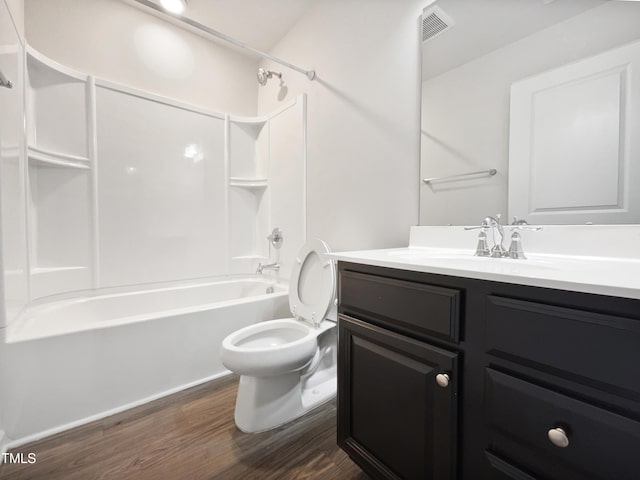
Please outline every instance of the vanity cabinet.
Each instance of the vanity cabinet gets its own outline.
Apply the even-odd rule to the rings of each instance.
[[[338,444],[374,479],[591,479],[640,479],[640,300],[636,300],[379,267],[339,261]]]
[[[429,343],[429,337],[457,343],[459,329],[460,291],[422,283],[343,270],[340,276],[339,355],[339,401],[338,442],[366,471],[378,478],[425,478],[454,479],[456,474],[458,387],[458,352]]]

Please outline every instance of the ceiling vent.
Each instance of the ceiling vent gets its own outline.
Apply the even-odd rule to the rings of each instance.
[[[422,42],[425,43],[431,40],[452,27],[456,22],[438,6],[434,6],[432,7],[428,7],[423,10],[422,21]]]

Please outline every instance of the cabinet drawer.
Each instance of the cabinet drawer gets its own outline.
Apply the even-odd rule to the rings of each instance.
[[[544,477],[567,480],[574,479],[630,480],[640,478],[638,459],[640,449],[640,423],[586,403],[488,368],[485,380],[486,411],[490,451]],[[561,448],[553,444],[549,438],[549,431],[556,428],[563,428],[569,441],[568,446]]]
[[[413,282],[347,271],[342,271],[340,278],[340,311],[378,320],[387,325],[391,325],[404,332],[438,337],[458,343],[459,334],[460,291],[452,289]]]
[[[490,354],[518,361],[538,369],[636,400],[640,398],[640,321],[626,318],[494,296],[488,296],[487,305],[486,350]]]

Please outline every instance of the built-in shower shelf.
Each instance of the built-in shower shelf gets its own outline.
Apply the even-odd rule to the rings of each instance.
[[[88,79],[88,75],[76,71],[49,58],[32,47],[27,45],[26,51],[27,61],[27,65],[30,77],[30,81],[35,88],[59,84],[65,82],[84,82]]]
[[[246,255],[236,256],[232,257],[232,260],[266,260],[267,258],[266,256],[258,254],[249,254],[251,255]]]
[[[31,273],[35,275],[41,274],[44,275],[54,273],[74,271],[81,270],[85,270],[88,268],[85,266],[65,266],[63,267],[38,267],[31,269]]]
[[[246,117],[242,116],[230,115],[229,120],[234,123],[239,125],[252,126],[259,128],[262,128],[266,124],[268,120],[268,116],[252,117]]]
[[[268,180],[265,178],[251,178],[233,177],[229,177],[229,184],[230,186],[246,188],[253,189],[257,189],[266,188],[268,185]]]
[[[47,150],[29,145],[28,150],[29,163],[43,166],[69,168],[90,169],[90,162],[88,158],[79,156],[73,155]]]

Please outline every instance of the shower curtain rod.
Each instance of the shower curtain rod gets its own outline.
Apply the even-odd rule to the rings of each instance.
[[[276,57],[270,54],[252,47],[230,36],[211,28],[183,15],[170,13],[166,11],[158,4],[150,0],[134,0],[135,2],[167,15],[181,22],[199,30],[233,44],[234,45],[254,53],[264,58],[271,60],[284,66],[304,74],[309,80],[313,80],[316,75],[314,70],[306,70]]]

